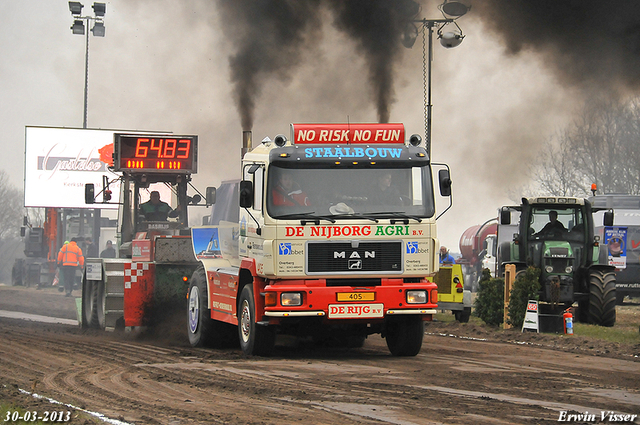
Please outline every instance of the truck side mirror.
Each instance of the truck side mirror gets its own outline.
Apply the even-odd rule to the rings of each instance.
[[[443,197],[451,196],[451,187],[452,183],[448,169],[443,169],[439,171],[439,180],[440,192]]]
[[[93,183],[87,183],[89,184],[85,184],[85,203],[88,204],[92,204],[96,201],[94,201],[95,197],[95,188]]]
[[[26,227],[22,226],[20,229],[20,235],[21,237],[25,237],[26,233]]]
[[[500,224],[506,225],[510,225],[511,223],[511,214],[510,210],[504,208],[500,210]]]
[[[211,205],[215,204],[216,200],[216,188],[214,187],[207,187],[206,190],[206,203],[207,205]]]
[[[614,212],[611,210],[607,211],[605,211],[603,219],[603,225],[606,226],[613,226],[614,220]]]
[[[244,208],[248,208],[252,206],[253,194],[253,187],[252,182],[247,180],[240,181],[239,200],[240,207]]]

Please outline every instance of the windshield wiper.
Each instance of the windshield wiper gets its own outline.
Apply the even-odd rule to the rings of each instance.
[[[318,225],[321,220],[325,220],[335,224],[336,220],[331,217],[325,216],[319,216],[315,215],[314,216],[315,212],[311,212],[307,213],[297,213],[281,215],[274,218],[281,219],[300,219],[302,225],[305,225],[308,221],[313,222]]]
[[[360,219],[362,218],[370,220],[378,224],[378,220],[376,218],[370,217],[364,214],[360,213],[353,213],[351,214],[345,213],[341,214],[334,214],[330,217],[337,218],[353,218]]]
[[[405,224],[408,224],[408,220],[411,219],[415,220],[420,223],[421,221],[422,223],[422,218],[421,218],[417,216],[408,215],[404,213],[398,212],[394,212],[388,211],[390,212],[374,212],[368,213],[368,215],[377,216],[390,216],[399,218],[403,220],[405,220]],[[391,220],[391,224],[395,224],[395,220]]]

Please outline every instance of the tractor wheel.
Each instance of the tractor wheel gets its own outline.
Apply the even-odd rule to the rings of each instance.
[[[471,315],[471,307],[465,307],[464,310],[460,311],[455,311],[454,314],[456,321],[460,322],[461,323],[468,323]]]
[[[420,316],[398,319],[389,319],[386,324],[385,338],[389,349],[392,355],[397,356],[415,356],[420,352],[422,345],[424,333],[424,323]]]
[[[98,312],[99,295],[98,292],[98,281],[89,280],[83,279],[82,286],[82,326],[85,328],[94,328],[99,329],[100,327]]]
[[[96,316],[97,324],[98,328],[104,330],[106,326],[106,317],[105,313],[106,307],[106,285],[104,280],[99,280],[101,281],[95,282],[97,285]]]
[[[238,330],[240,345],[244,353],[248,355],[269,356],[273,350],[275,343],[275,332],[272,326],[263,326],[256,323],[255,303],[252,286],[247,285],[242,290],[239,302],[238,321]]]
[[[192,276],[189,289],[189,295],[187,315],[188,323],[188,336],[190,344],[194,347],[202,347],[219,348],[230,346],[234,340],[234,326],[211,319],[211,311],[208,306],[208,295],[204,268],[201,268],[196,270]]]
[[[588,313],[588,322],[594,324],[602,326],[610,327],[614,326],[616,319],[616,313],[615,309],[616,303],[616,280],[614,272],[610,272],[598,270],[591,270],[589,278],[589,289],[590,291]]]

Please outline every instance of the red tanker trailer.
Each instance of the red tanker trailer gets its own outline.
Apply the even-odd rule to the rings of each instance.
[[[473,226],[467,229],[462,235],[459,244],[460,251],[462,256],[457,262],[462,265],[466,289],[476,292],[481,275],[482,269],[486,268],[490,269],[493,276],[495,276],[496,255],[497,219],[493,218],[482,224]]]

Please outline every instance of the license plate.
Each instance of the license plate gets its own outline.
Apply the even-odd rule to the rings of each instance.
[[[361,301],[375,301],[375,292],[352,292],[350,293],[337,293],[337,301],[342,302],[342,301],[346,302]]]
[[[380,303],[375,304],[337,304],[329,305],[328,318],[378,318],[384,316],[384,304]]]

